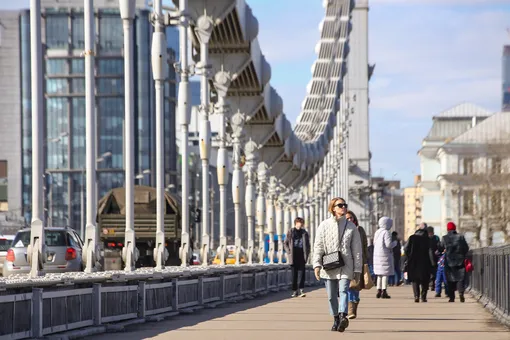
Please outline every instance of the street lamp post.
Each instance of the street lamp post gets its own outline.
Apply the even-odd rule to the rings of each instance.
[[[83,261],[85,265],[85,272],[88,273],[95,271],[96,262],[99,258],[99,253],[97,247],[97,240],[98,236],[96,224],[97,208],[96,179],[96,125],[95,102],[95,90],[94,67],[95,63],[94,59],[95,55],[95,22],[93,6],[93,0],[84,0],[84,23],[85,49],[84,53],[85,65],[85,102],[86,114],[85,118],[86,122],[86,188],[88,201],[86,215],[86,235],[83,250]]]
[[[30,277],[36,277],[42,275],[43,265],[45,260],[43,256],[45,248],[45,239],[43,223],[43,185],[41,176],[43,173],[43,143],[41,143],[43,136],[43,104],[42,63],[41,24],[41,9],[40,0],[31,0],[30,5],[31,59],[31,100],[32,112],[31,111],[32,126],[32,215],[30,241],[30,245],[27,250],[27,259],[31,266],[30,273]],[[42,314],[39,319],[42,323]],[[38,334],[33,334],[33,336],[38,336]]]

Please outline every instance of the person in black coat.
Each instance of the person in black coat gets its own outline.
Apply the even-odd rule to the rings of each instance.
[[[447,227],[448,234],[442,237],[441,248],[444,248],[446,253],[445,258],[445,271],[448,289],[449,302],[455,302],[455,289],[457,289],[459,293],[460,302],[465,302],[464,293],[465,265],[465,261],[469,248],[469,247],[463,235],[458,234],[456,231],[456,225],[452,222],[448,222]]]
[[[408,280],[412,283],[415,300],[415,302],[419,302],[421,297],[421,302],[427,302],[427,295],[428,285],[432,269],[432,256],[430,248],[430,242],[426,228],[425,226],[415,232],[415,234],[411,235],[407,243],[405,250],[406,258],[407,256],[406,270],[408,274]]]
[[[308,261],[310,253],[310,241],[308,232],[304,229],[304,219],[300,217],[297,217],[294,222],[294,227],[288,231],[284,245],[284,247],[288,255],[288,264],[290,264],[292,268],[292,288],[293,292],[292,297],[298,296],[298,275],[300,276],[299,285],[299,295],[304,298],[306,295],[303,290],[305,285],[306,272],[306,268],[305,266]]]

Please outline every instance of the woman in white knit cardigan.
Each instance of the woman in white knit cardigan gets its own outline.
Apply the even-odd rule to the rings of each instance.
[[[348,305],[348,300],[347,293],[352,279],[359,283],[362,270],[362,247],[360,235],[356,226],[351,222],[346,219],[347,205],[344,199],[340,198],[333,198],[330,203],[328,209],[332,216],[321,222],[317,229],[314,245],[313,264],[316,280],[325,279],[328,296],[330,310],[330,314],[334,317],[334,323],[331,330],[342,332],[349,326],[349,320],[347,319]],[[322,259],[324,255],[336,252],[340,251],[344,263],[343,267],[327,270],[323,268]]]

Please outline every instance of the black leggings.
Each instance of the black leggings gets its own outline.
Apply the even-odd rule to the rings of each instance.
[[[292,290],[297,292],[298,288],[298,276],[300,273],[299,288],[299,289],[303,289],[305,285],[305,265],[300,266],[298,265],[292,265]]]

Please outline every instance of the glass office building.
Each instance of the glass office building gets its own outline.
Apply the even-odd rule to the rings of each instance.
[[[85,95],[84,60],[82,54],[84,47],[84,21],[83,10],[78,7],[63,8],[63,6],[43,7],[42,27],[44,86],[44,113],[45,207],[51,224],[55,226],[69,225],[78,230],[83,222],[83,213],[87,200],[84,194],[85,186]],[[117,8],[95,8],[96,38],[95,81],[96,86],[98,198],[106,194],[110,189],[124,185],[124,75],[122,19]],[[135,58],[134,62],[135,74],[135,170],[137,174],[136,184],[155,185],[154,171],[156,162],[155,133],[154,83],[151,75],[150,53],[153,28],[149,21],[149,10],[140,7],[136,12],[134,27]],[[31,109],[30,78],[30,11],[23,11],[20,17],[22,93],[23,202],[25,218],[30,222],[31,192]],[[165,88],[164,120],[165,128],[165,179],[168,184],[175,183],[177,157],[175,133],[175,72],[173,67],[175,52],[169,47],[168,76]]]

